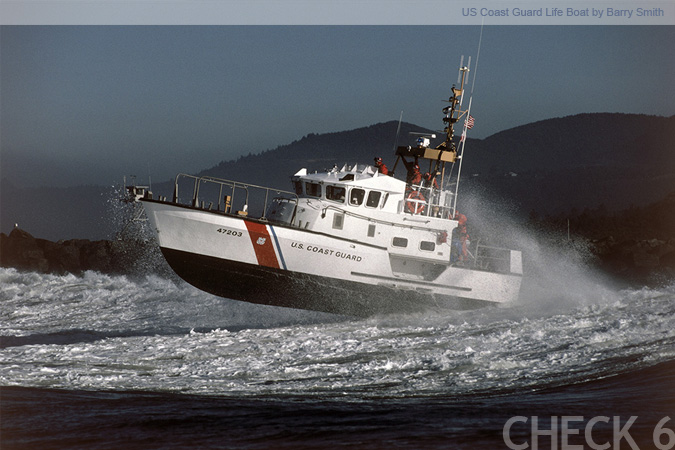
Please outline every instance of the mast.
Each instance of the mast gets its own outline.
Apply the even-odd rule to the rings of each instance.
[[[454,132],[453,126],[468,112],[461,110],[461,102],[467,75],[469,68],[465,66],[459,68],[460,74],[460,86],[458,89],[454,83],[451,89],[452,96],[446,101],[451,104],[443,108],[444,117],[443,121],[446,125],[443,131],[445,134],[445,140],[435,148],[428,148],[428,139],[420,139],[416,147],[404,146],[398,146],[396,150],[396,155],[400,157],[411,157],[427,159],[437,162],[437,170],[442,163],[450,162],[453,163],[458,159],[456,144],[453,142]],[[412,133],[429,138],[436,136],[423,133]]]
[[[415,147],[407,146],[397,146],[396,151],[397,158],[394,170],[402,158],[407,168],[412,164],[405,158],[414,158],[416,164],[419,158],[429,160],[429,167],[432,177],[441,175],[441,188],[445,185],[446,177],[446,163],[451,163],[452,167],[447,179],[451,178],[455,162],[460,161],[459,169],[461,172],[461,156],[454,141],[454,126],[463,116],[467,115],[468,110],[462,110],[461,106],[467,80],[471,58],[469,58],[467,67],[463,65],[464,57],[462,56],[460,63],[457,85],[453,84],[451,88],[451,95],[447,101],[450,104],[442,109],[444,116],[443,121],[445,125],[443,132],[445,136],[445,140],[434,148],[429,148],[429,138],[435,138],[435,135],[420,133],[412,133],[420,136]],[[457,191],[453,193],[446,192],[448,196],[454,195],[454,200],[444,199],[445,206],[452,209],[452,215],[455,214]],[[462,141],[460,151],[464,150]],[[459,185],[459,177],[456,184]]]
[[[463,111],[461,108],[466,80],[468,74],[470,70],[471,58],[469,56],[468,66],[463,66],[463,55],[460,64],[457,83],[461,86],[458,89],[454,84],[451,89],[453,95],[449,98],[450,106],[445,107],[443,111],[446,116],[443,120],[447,125],[444,130],[446,133],[446,140],[440,146],[449,147],[449,151],[453,152],[452,167],[454,169],[454,163],[459,160],[458,172],[455,184],[455,190],[452,201],[452,215],[455,216],[461,172],[463,151],[465,143],[465,139],[461,140],[459,154],[454,141],[454,124],[458,122],[464,115],[468,116],[471,105],[471,98],[467,110]],[[465,138],[467,127],[465,119],[462,136]],[[443,176],[441,187],[445,181]],[[452,176],[452,168],[451,170],[450,177]]]
[[[461,102],[463,97],[464,87],[469,68],[468,66],[462,66],[463,60],[463,56],[459,69],[458,82],[460,86],[458,89],[454,83],[451,89],[452,95],[447,101],[451,104],[442,110],[445,115],[443,121],[446,125],[443,131],[447,134],[444,142],[440,144],[437,148],[443,150],[450,151],[454,153],[452,162],[455,162],[457,155],[457,150],[453,140],[454,134],[454,124],[457,123],[466,111],[461,111]],[[470,57],[469,62],[470,65]]]
[[[446,102],[450,104],[442,109],[445,139],[434,148],[429,147],[431,139],[435,138],[436,134],[424,133],[408,133],[420,136],[417,140],[416,146],[397,146],[395,153],[397,157],[393,170],[389,172],[393,176],[398,163],[402,161],[408,171],[409,176],[420,158],[429,161],[430,180],[441,174],[440,187],[434,203],[434,214],[439,214],[439,210],[449,218],[455,217],[459,187],[467,130],[473,127],[473,120],[470,114],[477,67],[482,40],[482,26],[470,95],[468,104],[466,109],[462,109],[463,97],[467,86],[471,63],[471,56],[466,66],[464,64],[464,56],[461,57],[457,82],[451,86],[451,95]],[[454,127],[463,117],[465,118],[462,130],[462,137],[456,145],[454,140],[455,134]],[[430,189],[422,183],[418,185],[408,185],[405,191],[413,194],[415,190]],[[455,165],[459,161],[454,189],[451,182]],[[451,163],[450,170],[446,172],[446,163]],[[430,214],[432,208],[427,208],[426,215]],[[407,159],[414,158],[414,162]]]
[[[455,186],[455,191],[453,201],[453,215],[456,211],[456,206],[457,202],[459,185],[460,181],[461,173],[463,158],[464,149],[466,142],[466,134],[468,127],[468,120],[470,116],[471,102],[472,104],[472,98],[470,98],[468,107],[466,112],[467,114],[467,118],[464,123],[462,137],[460,144],[460,149],[458,157],[459,162],[456,185]]]
[[[473,120],[470,115],[472,100],[475,84],[482,40],[483,29],[483,25],[482,23],[480,34],[476,59],[476,64],[474,70],[474,74],[472,82],[468,108],[465,113],[467,116],[464,123],[461,144],[460,153],[458,157],[460,161],[458,171],[453,204],[453,215],[456,211],[456,208],[461,171],[463,159],[464,148],[466,144],[466,140],[467,130],[473,126]],[[469,121],[472,121],[471,125],[469,125]],[[459,71],[463,71],[461,67]],[[463,75],[461,79],[465,79]],[[470,58],[469,60],[469,67],[470,65]]]

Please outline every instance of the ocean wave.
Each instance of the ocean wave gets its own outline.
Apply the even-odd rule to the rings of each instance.
[[[213,297],[183,283],[151,275],[134,279],[89,272],[80,277],[38,274],[2,269],[0,273],[2,310],[0,317],[3,348],[0,352],[0,385],[100,390],[137,390],[229,396],[288,395],[363,398],[430,396],[499,395],[518,390],[537,390],[600,379],[675,360],[675,285],[657,289],[591,290],[581,302],[576,293],[566,300],[557,293],[554,309],[546,298],[541,305],[530,298],[516,304],[474,311],[386,315],[359,320],[315,313],[248,304]]]

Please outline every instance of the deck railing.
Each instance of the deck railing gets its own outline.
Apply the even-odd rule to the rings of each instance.
[[[208,176],[197,176],[181,173],[176,176],[172,201],[181,204],[188,204],[192,207],[242,216],[250,216],[262,220],[267,220],[268,209],[273,202],[281,199],[287,202],[292,202],[296,207],[298,203],[298,194],[287,191]],[[188,198],[180,197],[188,181],[188,190],[192,195]]]
[[[295,226],[295,213],[299,200],[298,194],[292,192],[208,176],[199,177],[187,174],[178,174],[175,179],[172,202],[210,211],[242,216],[248,216],[260,220],[268,220]],[[456,241],[449,239],[452,247],[450,263],[492,272],[509,273],[511,269],[511,250],[483,245],[478,242],[468,248],[468,254],[463,262],[459,262],[459,249]],[[363,216],[329,204],[323,210],[324,216],[326,210],[333,209],[341,211],[357,218],[393,226],[400,226],[413,229],[418,227],[410,223],[404,224]],[[192,195],[182,199],[180,194],[185,191]],[[429,231],[429,227],[418,226],[422,230]],[[444,232],[443,228],[431,231]],[[140,193],[129,191],[139,197]]]
[[[406,189],[403,204],[399,212],[407,215],[412,214],[416,216],[421,216],[451,219],[454,215],[454,210],[451,205],[454,194],[449,191],[421,185],[408,185]]]
[[[477,244],[475,250],[476,253],[474,257],[474,267],[495,272],[508,273],[511,271],[511,250],[505,248],[493,247]]]

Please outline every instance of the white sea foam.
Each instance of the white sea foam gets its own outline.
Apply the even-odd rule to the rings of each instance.
[[[113,276],[87,271],[82,277],[20,272],[13,269],[0,269],[0,336],[20,336],[38,333],[56,333],[68,330],[89,330],[99,332],[111,332],[177,329],[183,328],[254,327],[272,326],[285,323],[303,323],[330,318],[330,315],[310,312],[285,310],[258,305],[246,304],[216,297],[198,290],[185,283],[151,275],[131,279],[125,276]]]
[[[247,304],[210,296],[187,285],[152,276],[137,279],[88,273],[82,277],[43,275],[1,269],[0,320],[4,346],[0,353],[0,385],[107,390],[139,390],[184,392],[215,395],[297,395],[359,398],[363,397],[497,393],[515,389],[533,389],[603,377],[675,358],[675,288],[614,291],[611,300],[592,298],[547,312],[520,304],[482,310],[429,315],[381,316],[358,321],[321,314]]]

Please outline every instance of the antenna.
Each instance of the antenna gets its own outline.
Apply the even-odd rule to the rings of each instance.
[[[394,152],[395,154],[398,144],[398,140],[401,126],[403,111],[401,111],[397,129],[395,141],[394,146]]]
[[[460,77],[463,71],[469,72],[470,70],[471,60],[471,56],[469,56],[468,63],[468,64],[465,68],[464,66],[460,66],[459,73],[460,71]],[[460,110],[463,100],[464,96],[462,95],[460,98],[460,104],[459,102]],[[463,85],[462,83],[462,87],[463,89]]]
[[[476,66],[474,70],[474,76],[472,82],[471,94],[473,94],[476,76],[477,72],[478,62],[479,59],[482,40],[483,28],[484,20],[483,18],[483,23],[481,24],[481,28],[478,47],[476,61]]]
[[[483,19],[479,40],[476,61],[476,68],[474,69],[474,73],[468,107],[466,111],[466,117],[463,128],[463,134],[464,138],[461,142],[458,157],[460,161],[458,168],[457,180],[455,190],[453,209],[453,214],[457,210],[456,208],[460,178],[463,160],[463,154],[466,142],[467,122],[470,117],[472,99],[477,71],[478,62],[482,40],[484,20]]]

